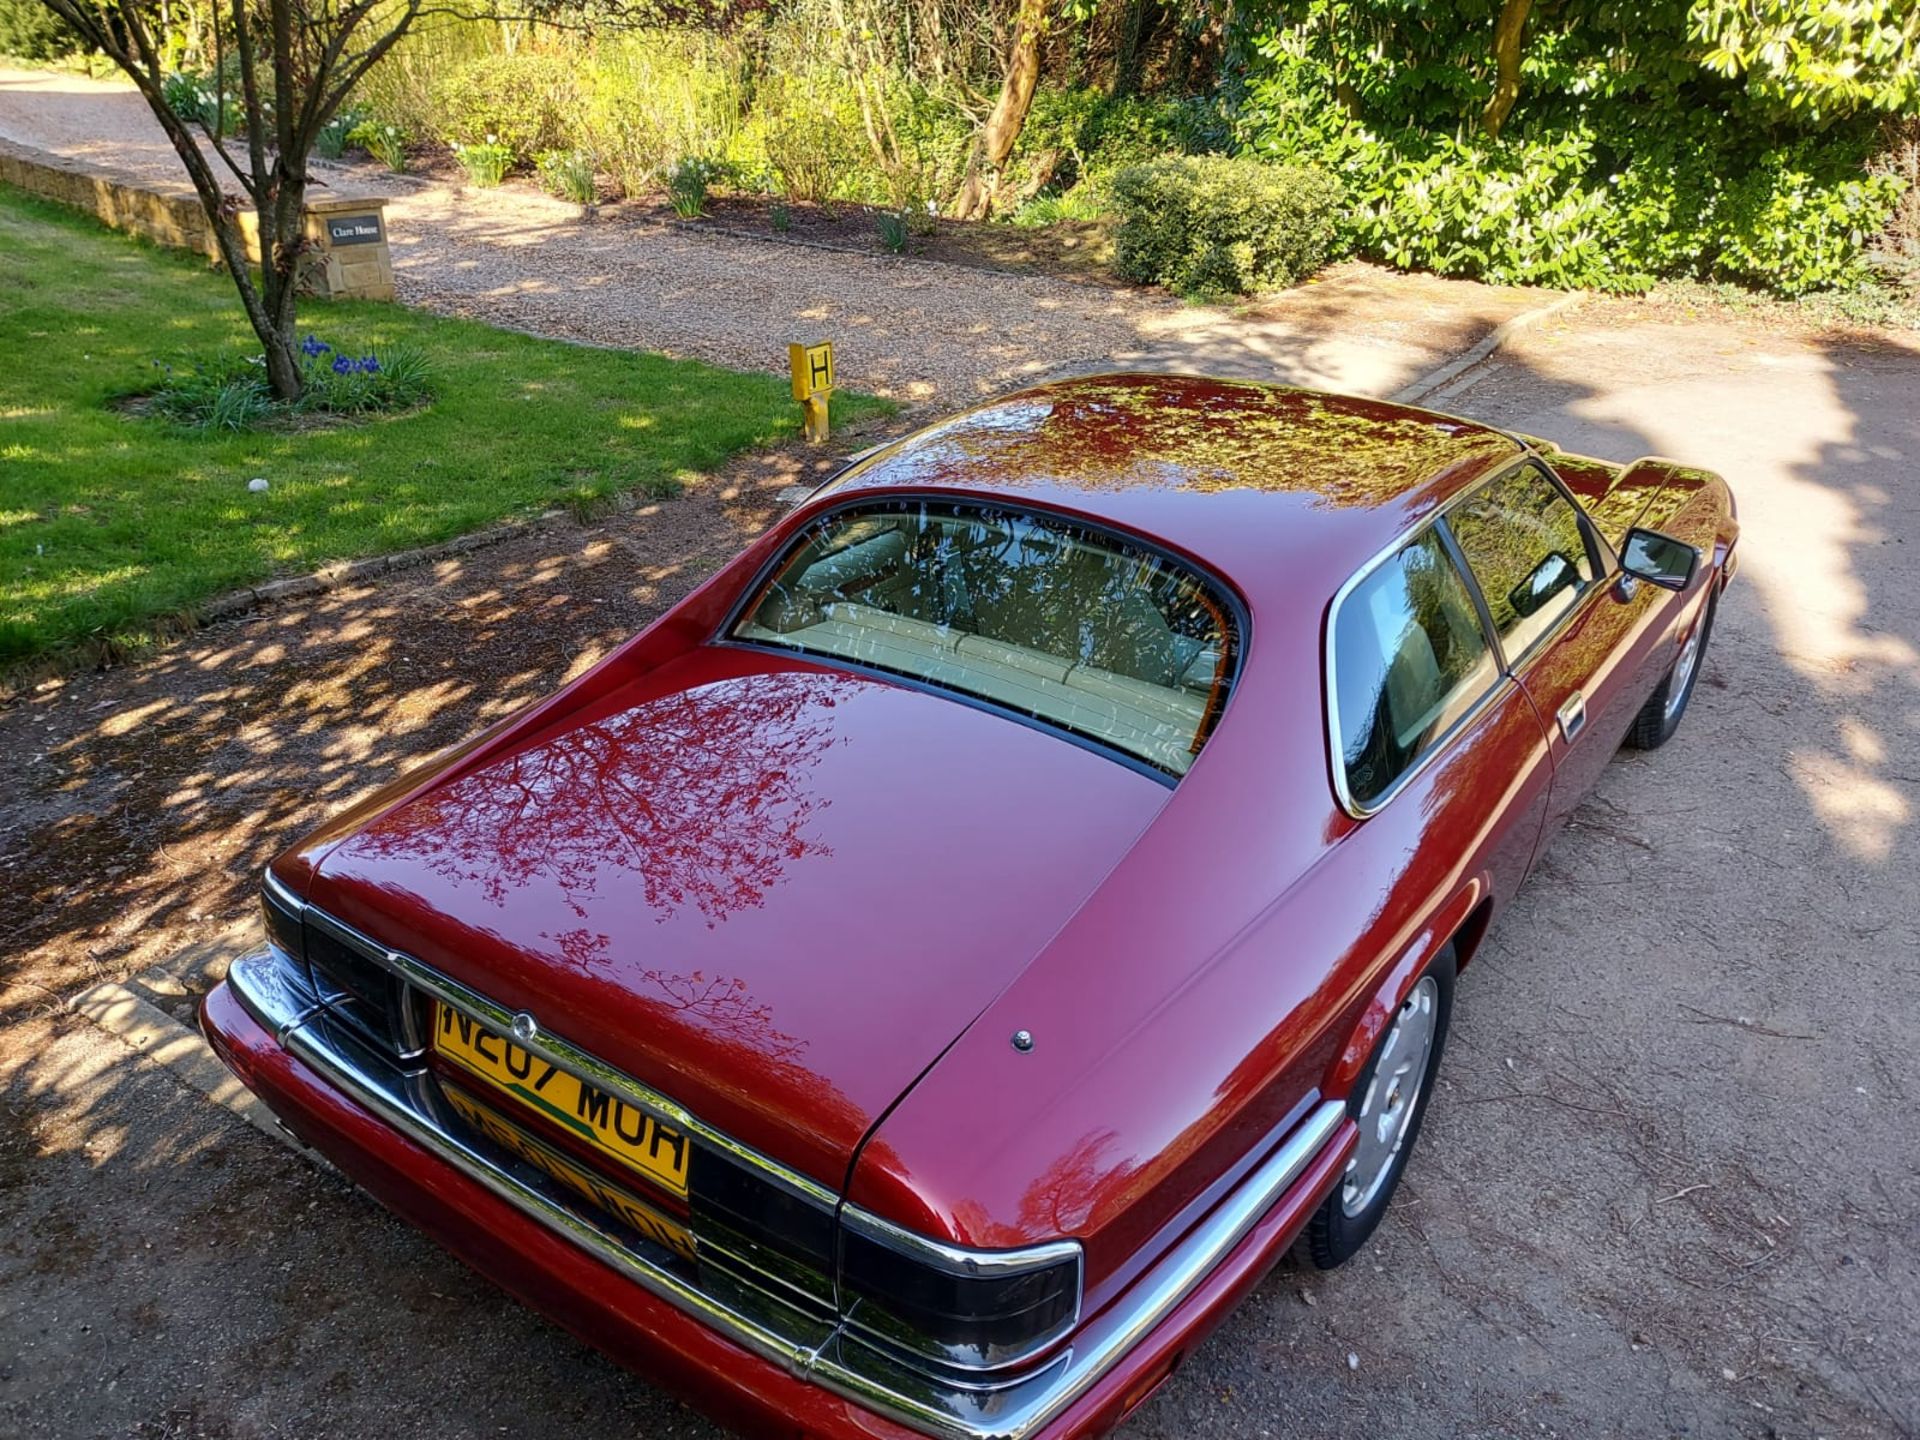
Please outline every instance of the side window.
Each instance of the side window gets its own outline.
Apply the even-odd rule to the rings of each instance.
[[[1483,595],[1509,661],[1517,660],[1569,610],[1595,581],[1595,567],[1577,511],[1561,491],[1537,467],[1527,465],[1490,484],[1450,511],[1446,520]]]
[[[1332,661],[1340,755],[1350,799],[1364,807],[1382,795],[1497,682],[1498,670],[1470,592],[1437,535],[1430,530],[1372,572],[1341,600],[1334,622]]]

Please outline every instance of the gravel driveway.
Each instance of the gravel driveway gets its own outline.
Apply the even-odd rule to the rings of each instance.
[[[488,192],[357,166],[315,164],[315,171],[340,193],[386,193],[397,286],[405,302],[550,335],[700,358],[736,368],[784,372],[789,340],[833,339],[840,384],[912,401],[954,406],[1049,373],[1137,366],[1281,379],[1367,394],[1387,394],[1444,362],[1508,318],[1543,301],[1543,292],[1398,276],[1363,265],[1340,266],[1327,280],[1246,308],[1196,307],[1131,289],[734,237],[697,226],[661,225],[612,204],[595,220],[523,183]],[[184,185],[178,160],[137,94],[121,84],[0,67],[0,136],[171,185]]]

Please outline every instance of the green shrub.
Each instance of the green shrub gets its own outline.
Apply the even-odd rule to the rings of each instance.
[[[218,130],[226,134],[244,133],[245,117],[242,98],[237,82],[229,80],[223,93],[215,73],[184,70],[165,73],[162,82],[162,96],[167,106],[176,116],[211,133]]]
[[[539,156],[536,167],[541,183],[553,195],[585,206],[595,203],[598,197],[598,184],[594,156],[588,151],[576,149],[564,151],[551,151]]]
[[[973,127],[968,115],[951,94],[900,75],[890,76],[881,96],[898,153],[892,163],[879,166],[878,187],[868,177],[876,166],[870,148],[863,146],[848,162],[855,188],[872,193],[862,196],[915,216],[914,224],[930,209],[935,215],[964,179],[973,141]]]
[[[584,93],[575,127],[581,141],[597,155],[622,195],[639,195],[657,188],[680,159],[691,154],[733,159],[748,100],[742,62],[722,38],[704,34],[644,30],[598,42],[585,69]]]
[[[1252,58],[1237,103],[1235,140],[1244,149],[1274,161],[1306,160],[1337,172],[1347,188],[1344,242],[1390,264],[1502,281],[1639,292],[1659,279],[1734,280],[1789,295],[1857,286],[1871,278],[1868,256],[1906,188],[1894,169],[1868,167],[1874,150],[1888,146],[1874,114],[1770,106],[1745,81],[1707,72],[1685,35],[1688,11],[1670,6],[1650,9],[1627,31],[1592,21],[1580,7],[1537,15],[1528,33],[1524,94],[1497,140],[1477,123],[1488,93],[1486,19],[1472,7],[1426,7],[1416,27],[1374,2],[1353,6],[1351,24],[1312,24],[1305,12],[1328,13],[1328,0],[1308,0],[1291,16],[1250,37]]]
[[[1089,222],[1098,220],[1108,213],[1112,201],[1105,186],[1086,179],[1061,192],[1044,192],[1025,202],[1006,219],[1015,226],[1026,228],[1041,228],[1061,222]]]
[[[407,167],[410,137],[399,125],[370,119],[361,122],[347,135],[347,143],[364,149],[377,161],[386,165],[393,173],[404,173]]]
[[[1920,114],[1891,122],[1883,130],[1880,149],[1871,165],[1872,173],[1891,182],[1901,192],[1888,220],[1869,255],[1882,284],[1908,292],[1907,297],[1920,310]]]
[[[769,165],[780,191],[789,201],[830,205],[851,167],[852,144],[845,133],[829,121],[815,123],[799,118],[791,118],[767,129],[764,140]]]
[[[1863,174],[1857,166],[1834,167],[1817,143],[1768,152],[1757,166],[1728,186],[1723,230],[1715,269],[1730,278],[1765,286],[1789,296],[1862,286],[1872,278],[1867,249],[1887,224],[1905,187],[1892,176]]]
[[[86,47],[40,0],[0,0],[0,54],[38,61],[59,59],[82,53]]]
[[[1635,274],[1614,274],[1609,239],[1619,220],[1609,190],[1585,183],[1593,159],[1591,138],[1577,134],[1551,140],[1478,143],[1443,137],[1423,142],[1417,155],[1366,146],[1341,173],[1385,180],[1358,194],[1345,222],[1362,249],[1398,267],[1477,276],[1500,283],[1603,288],[1639,288],[1645,282]]]
[[[569,146],[581,99],[575,60],[567,55],[522,52],[511,55],[486,56],[460,67],[434,89],[440,138],[450,143],[503,146],[519,157]]]
[[[1105,98],[1089,109],[1077,137],[1080,175],[1097,183],[1125,168],[1168,155],[1213,153],[1230,149],[1231,133],[1229,122],[1217,99],[1211,96],[1173,99],[1128,96]]]
[[[697,219],[703,214],[713,171],[709,163],[699,158],[689,157],[680,160],[669,174],[666,181],[666,191],[670,204],[676,215],[683,219]]]
[[[1838,133],[1780,146],[1752,128],[1702,113],[1685,134],[1641,130],[1627,118],[1565,124],[1550,133],[1488,136],[1371,131],[1342,117],[1328,125],[1291,111],[1258,137],[1258,152],[1280,161],[1317,158],[1342,174],[1349,199],[1341,224],[1344,244],[1392,265],[1501,282],[1640,293],[1660,278],[1735,279],[1789,295],[1860,284],[1871,274],[1866,252],[1898,202],[1903,186],[1895,176],[1868,174],[1859,139]]]
[[[1339,184],[1324,171],[1308,165],[1269,166],[1249,159],[1206,156],[1167,159],[1121,170],[1111,184],[1121,222],[1116,235],[1116,268],[1128,279],[1165,285],[1182,293],[1250,293],[1287,286],[1318,268],[1331,254],[1341,193]]]
[[[841,76],[818,67],[770,75],[755,96],[760,144],[773,185],[789,201],[829,205],[836,199],[887,203],[892,184],[880,165],[866,139],[856,97]],[[908,189],[920,182],[906,179]]]
[[[363,117],[356,111],[342,109],[316,133],[314,150],[322,159],[337,160],[342,157],[353,132],[363,121]]]
[[[1039,227],[1062,221],[1092,221],[1112,212],[1111,181],[1121,170],[1169,157],[1227,150],[1231,137],[1225,111],[1213,97],[1168,99],[1134,95],[1114,98],[1092,89],[1039,91],[1033,115],[1023,130],[1010,171],[1016,193],[1028,196],[1006,219],[1019,226]],[[1034,189],[1049,158],[1054,166],[1044,185]]]
[[[435,97],[440,81],[475,59],[493,53],[498,29],[446,14],[428,13],[419,17],[387,55],[357,84],[354,100],[367,118],[393,125],[409,135],[436,135],[441,117]]]
[[[506,145],[497,143],[489,136],[485,142],[474,144],[453,143],[451,149],[472,183],[481,188],[493,188],[499,186],[514,163],[515,157],[513,150]]]
[[[874,218],[876,235],[884,249],[895,255],[905,254],[908,248],[909,232],[907,220],[903,215],[891,212],[879,212]]]

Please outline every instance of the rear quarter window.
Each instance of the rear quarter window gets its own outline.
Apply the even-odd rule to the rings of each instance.
[[[1339,598],[1332,625],[1331,657],[1336,757],[1348,798],[1359,808],[1371,807],[1424,758],[1497,681],[1498,669],[1473,599],[1439,536],[1430,530],[1371,571]]]
[[[920,502],[894,502],[830,513],[802,535],[730,632],[734,639],[883,670],[961,694],[1096,743],[1140,764],[1177,778],[1191,766],[1226,705],[1241,646],[1237,611],[1217,585],[1192,568],[1145,546],[1041,512]]]

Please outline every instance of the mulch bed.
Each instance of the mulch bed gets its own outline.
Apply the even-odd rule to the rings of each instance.
[[[1036,274],[1109,286],[1124,284],[1112,273],[1113,237],[1111,224],[1095,221],[1060,221],[1042,228],[931,217],[916,224],[908,239],[907,256],[986,270]],[[603,217],[687,227],[720,229],[776,242],[796,241],[871,254],[887,254],[876,224],[884,208],[850,203],[789,202],[773,196],[716,193],[709,196],[701,219],[681,219],[662,193],[605,203],[598,208]],[[435,145],[417,145],[409,151],[407,176],[452,185],[468,184],[466,173],[448,150]],[[520,174],[506,181],[506,188],[537,187],[532,178]],[[776,226],[775,215],[786,211],[786,228]]]
[[[930,233],[909,233],[907,255],[988,270],[1018,271],[1111,285],[1119,283],[1110,268],[1113,247],[1111,227],[1097,222],[1060,222],[1043,228],[931,218],[916,227]],[[622,209],[638,217],[691,227],[708,224],[777,241],[791,239],[879,254],[887,253],[877,228],[881,208],[840,203],[831,206],[785,202],[765,196],[719,195],[709,197],[703,219],[681,220],[661,196],[633,202]],[[787,214],[787,230],[776,229],[775,214],[783,207]]]

